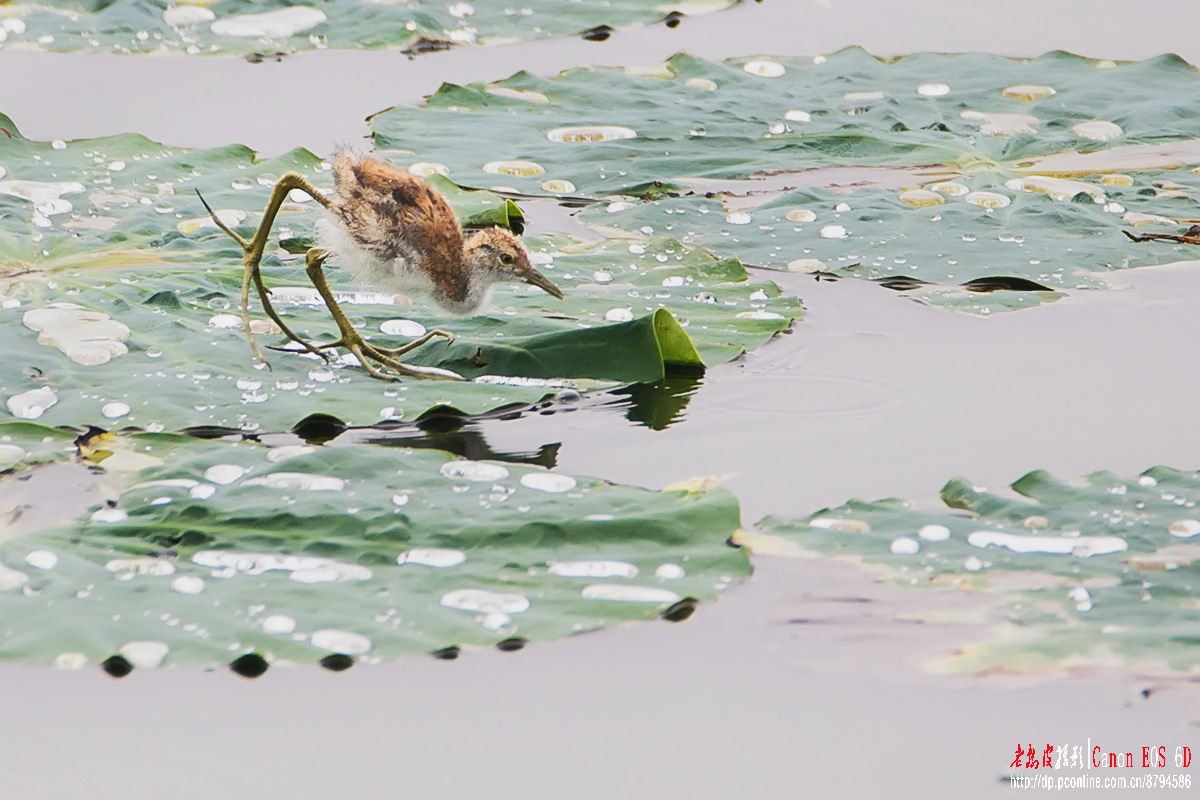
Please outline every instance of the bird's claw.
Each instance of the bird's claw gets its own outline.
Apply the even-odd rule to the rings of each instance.
[[[390,351],[370,345],[358,336],[357,341],[353,339],[347,340],[346,346],[355,356],[366,373],[372,377],[384,380],[399,381],[403,377],[426,379],[455,380],[467,380],[459,374],[447,369],[404,364]],[[368,361],[374,361],[392,371],[385,372],[371,365]],[[433,336],[434,332],[430,332],[416,342],[423,343]],[[411,343],[404,348],[397,348],[405,352],[415,347],[418,343]]]
[[[330,362],[332,355],[322,350],[333,346],[331,345],[325,345],[320,348],[315,347],[307,348],[296,348],[283,345],[279,346],[273,345],[266,345],[266,348],[271,350],[285,353],[306,354],[312,354],[318,356],[326,363]]]

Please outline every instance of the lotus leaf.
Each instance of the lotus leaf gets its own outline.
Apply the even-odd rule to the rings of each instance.
[[[549,80],[522,73],[495,84],[445,85],[421,109],[395,108],[371,119],[379,147],[423,147],[458,184],[602,200],[580,214],[581,221],[609,235],[669,235],[757,266],[931,284],[916,294],[929,302],[981,314],[1053,300],[1063,291],[1102,285],[1093,273],[1186,258],[1184,246],[1132,247],[1120,230],[1149,223],[1169,232],[1173,221],[1196,217],[1189,166],[1200,162],[1200,79],[1192,67],[1173,55],[1124,65],[1053,53],[1028,61],[976,54],[920,54],[886,61],[852,48],[826,57],[734,59],[720,64],[678,54],[653,75],[616,69],[573,69]],[[972,280],[1000,277],[1028,280],[1038,286],[986,295]],[[494,134],[482,144],[468,134],[482,126]],[[548,102],[528,103],[518,92],[535,92]]]
[[[474,43],[495,44],[580,34],[603,40],[612,29],[679,19],[680,14],[695,15],[726,9],[738,0],[692,0],[683,3],[658,0],[608,0],[602,3],[564,3],[553,0],[526,0],[520,6],[486,2],[429,2],[425,0],[324,0],[307,4],[275,0],[225,0],[213,9],[210,2],[174,3],[167,0],[54,0],[35,4],[13,4],[0,10],[0,48],[20,46],[55,52],[102,49],[118,53],[174,53],[240,55],[262,58],[304,50],[335,48],[366,49],[401,49],[415,53]]]
[[[267,447],[253,441],[207,441],[166,434],[117,435],[95,432],[81,440],[80,456],[119,480],[122,490],[116,502],[88,510],[74,525],[13,538],[0,548],[0,657],[75,668],[119,653],[134,665],[221,665],[250,652],[274,662],[312,662],[332,654],[377,660],[464,646],[515,646],[663,615],[679,618],[750,573],[746,553],[725,543],[740,522],[737,502],[727,491],[648,491],[526,466],[459,459],[431,450],[360,445]],[[0,426],[0,436],[33,436],[34,424]],[[141,465],[107,465],[131,452],[145,457]],[[43,436],[57,441],[61,433],[43,427]]]
[[[1042,471],[1031,472],[1011,485],[1020,498],[993,493],[959,477],[945,484],[940,495],[951,510],[925,511],[897,499],[872,502],[853,501],[802,520],[763,519],[759,527],[813,552],[885,566],[891,579],[902,585],[983,592],[992,597],[1003,623],[995,641],[963,649],[947,665],[950,669],[977,671],[997,667],[1024,670],[1055,668],[1084,659],[1104,660],[1114,655],[1128,662],[1168,665],[1173,670],[1193,670],[1200,661],[1196,631],[1200,618],[1200,524],[1195,505],[1200,496],[1200,473],[1157,466],[1131,479],[1100,471],[1069,483]]]
[[[241,253],[206,217],[194,191],[199,189],[221,217],[249,236],[274,183],[283,172],[298,171],[328,190],[328,164],[303,149],[260,162],[244,147],[178,151],[131,134],[91,141],[43,143],[24,140],[10,120],[0,120],[9,135],[0,141],[0,251],[5,258],[0,288],[10,356],[0,370],[6,401],[29,392],[52,392],[53,402],[27,401],[13,415],[58,424],[107,424],[114,419],[153,431],[205,425],[285,430],[318,409],[354,425],[417,415],[437,405],[472,413],[537,400],[570,384],[576,388],[661,380],[668,370],[720,364],[786,329],[800,307],[768,282],[752,283],[742,265],[664,237],[646,242],[610,241],[587,244],[551,234],[526,241],[535,259],[569,295],[562,303],[531,287],[498,286],[487,309],[469,320],[447,320],[424,303],[351,286],[342,270],[330,269],[330,278],[353,320],[378,337],[410,338],[423,328],[441,327],[459,336],[454,345],[431,344],[413,356],[414,363],[451,367],[479,383],[407,382],[395,386],[369,379],[345,359],[328,364],[294,354],[277,354],[269,373],[254,369],[237,314]],[[278,219],[278,243],[263,261],[265,277],[290,325],[310,338],[332,336],[335,328],[307,281],[300,254],[310,240],[318,204],[293,197]],[[490,193],[464,191],[436,173],[431,178],[445,193],[465,224],[517,223],[522,214],[512,201]],[[265,343],[283,343],[265,319]]]

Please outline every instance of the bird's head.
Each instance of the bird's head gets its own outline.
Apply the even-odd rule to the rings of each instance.
[[[464,261],[473,278],[487,284],[502,282],[524,282],[538,287],[559,299],[564,299],[563,293],[547,278],[533,266],[523,245],[507,230],[496,227],[475,232],[466,242],[464,248]]]

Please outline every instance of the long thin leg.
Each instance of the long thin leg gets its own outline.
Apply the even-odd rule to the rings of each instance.
[[[419,337],[397,348],[376,348],[379,352],[392,357],[397,357],[413,350],[427,343],[435,338],[444,338],[448,342],[453,341],[454,337],[452,333],[438,329],[434,329]]]
[[[317,348],[293,334],[281,320],[271,304],[261,277],[260,263],[276,217],[289,192],[295,188],[309,195],[326,209],[331,207],[331,201],[322,194],[304,177],[295,173],[287,173],[276,184],[254,237],[248,241],[244,239],[223,222],[201,196],[201,200],[217,227],[232,238],[242,247],[244,254],[244,271],[240,297],[244,330],[256,359],[263,364],[268,364],[257,344],[250,328],[249,304],[249,288],[252,281],[256,287],[265,311],[289,338],[303,345],[310,352],[319,352]]]
[[[329,361],[329,355],[317,346],[305,340],[292,331],[277,313],[270,302],[269,293],[262,280],[260,271],[255,270],[253,277],[254,283],[265,312],[289,340],[300,344],[304,351],[315,354],[325,360]],[[320,346],[326,348],[337,346],[336,342]]]
[[[339,329],[341,336],[339,343],[354,353],[366,373],[373,377],[386,380],[398,380],[400,376],[431,379],[463,380],[462,376],[452,371],[433,367],[421,367],[404,364],[394,357],[394,353],[377,348],[367,343],[353,326],[340,307],[324,275],[322,266],[327,254],[317,248],[311,248],[306,255],[306,271],[310,280],[325,302]],[[454,338],[444,331],[431,331],[415,343],[410,343],[398,349],[405,352],[436,337]],[[370,365],[370,359],[394,371],[395,375],[382,372]]]
[[[333,291],[329,286],[323,272],[323,264],[328,254],[318,248],[312,248],[307,251],[306,258],[306,272],[310,280],[324,301],[340,331],[342,344],[348,348],[358,334],[335,299]]]

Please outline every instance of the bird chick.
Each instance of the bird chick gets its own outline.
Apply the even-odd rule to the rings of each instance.
[[[449,205],[437,190],[423,179],[344,149],[333,158],[336,196],[328,198],[300,174],[286,173],[275,187],[254,237],[248,241],[231,228],[199,197],[217,227],[242,246],[244,267],[241,297],[243,325],[256,359],[266,364],[251,331],[248,298],[251,285],[256,289],[265,312],[287,337],[307,352],[328,358],[327,350],[342,346],[351,352],[370,376],[391,381],[401,377],[463,379],[451,370],[405,364],[399,357],[437,338],[452,340],[453,334],[435,329],[397,348],[381,348],[365,340],[341,309],[323,272],[323,264],[330,254],[361,281],[395,291],[429,296],[444,310],[463,316],[475,313],[484,305],[494,284],[507,281],[527,282],[562,300],[564,294],[531,264],[527,251],[513,235],[500,227],[479,231],[466,240]],[[306,272],[331,313],[341,335],[336,341],[316,345],[295,334],[273,307],[259,268],[275,217],[292,191],[310,195],[327,213],[318,223],[319,246],[306,253]]]
[[[499,227],[478,231],[465,240],[454,214],[442,195],[426,180],[345,149],[333,157],[335,192],[326,214],[317,224],[321,248],[361,281],[385,289],[413,295],[427,295],[441,308],[457,316],[470,316],[486,304],[491,288],[499,282],[526,282],[562,300],[563,293],[533,266],[523,245],[509,232]]]

